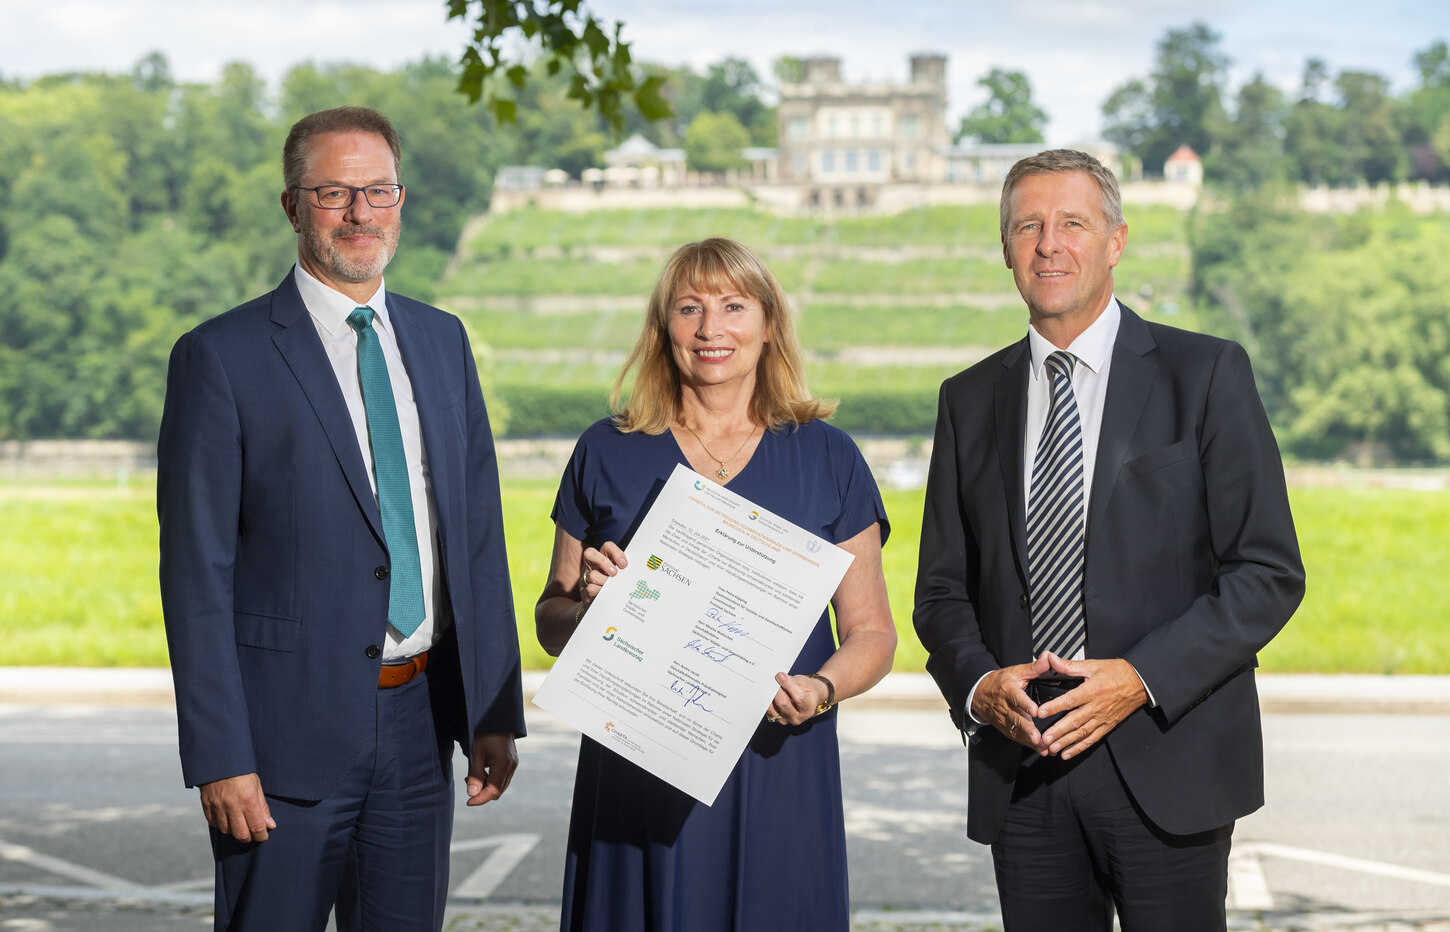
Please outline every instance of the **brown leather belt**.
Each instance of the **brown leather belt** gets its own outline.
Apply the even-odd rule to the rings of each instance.
[[[428,664],[428,652],[426,651],[412,657],[401,663],[393,664],[385,664],[380,667],[378,686],[384,689],[398,687],[411,681],[426,669]]]

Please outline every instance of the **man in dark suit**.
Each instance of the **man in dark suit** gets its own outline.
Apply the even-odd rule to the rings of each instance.
[[[397,245],[403,201],[398,137],[386,116],[353,106],[312,114],[294,125],[285,144],[283,207],[298,236],[298,264],[276,290],[202,324],[179,340],[172,354],[158,453],[162,599],[175,684],[184,779],[199,789],[217,866],[216,927],[220,930],[322,930],[335,903],[340,929],[438,930],[443,920],[453,808],[451,745],[459,741],[468,757],[468,805],[488,803],[506,790],[517,763],[513,738],[524,733],[518,647],[504,544],[494,449],[472,353],[460,320],[384,289],[382,274]]]
[[[1262,806],[1262,740],[1253,671],[1257,652],[1280,630],[1302,599],[1304,578],[1280,458],[1244,352],[1237,344],[1144,321],[1113,297],[1113,272],[1128,238],[1113,174],[1083,152],[1054,150],[1017,162],[1004,182],[1001,205],[1002,250],[1030,314],[1029,336],[943,383],[927,489],[914,622],[929,655],[928,665],[969,745],[968,835],[991,846],[1007,932],[1110,929],[1115,907],[1124,932],[1224,930],[1228,851],[1234,820]]]

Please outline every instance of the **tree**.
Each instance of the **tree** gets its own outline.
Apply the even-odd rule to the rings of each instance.
[[[1398,125],[1398,102],[1390,96],[1388,80],[1382,76],[1365,72],[1343,71],[1336,77],[1335,86],[1342,100],[1344,141],[1343,151],[1344,175],[1374,183],[1403,179],[1407,168],[1407,158]]]
[[[1286,109],[1283,92],[1257,75],[1238,90],[1233,120],[1226,126],[1218,148],[1205,161],[1205,178],[1238,190],[1251,189],[1288,179],[1291,167],[1284,150],[1284,124]]]
[[[1134,78],[1115,89],[1104,103],[1102,109],[1105,119],[1104,137],[1128,152],[1136,155],[1143,151],[1154,128],[1150,89],[1143,80]]]
[[[681,145],[685,132],[701,112],[730,113],[747,129],[753,146],[774,146],[777,137],[776,110],[762,101],[763,83],[751,65],[742,59],[728,57],[707,67],[703,75],[688,68],[668,69],[661,72],[664,79],[661,93],[671,104],[673,116],[650,126],[632,125],[630,131],[639,132],[658,145],[669,147]]]
[[[693,120],[685,134],[684,141],[687,163],[691,169],[702,172],[723,172],[744,165],[741,150],[750,144],[749,134],[734,114],[703,111]]]
[[[474,33],[462,56],[463,71],[458,87],[474,103],[482,97],[499,123],[513,123],[518,109],[514,95],[525,88],[529,74],[526,60],[511,56],[504,48],[505,40],[519,35],[531,42],[535,53],[546,61],[550,75],[565,71],[570,75],[567,96],[585,108],[594,108],[617,133],[625,127],[624,102],[628,97],[648,120],[669,116],[669,107],[659,93],[662,78],[657,75],[637,77],[628,44],[621,39],[623,24],[615,21],[611,36],[593,15],[582,11],[580,0],[448,0],[448,18],[473,23]],[[500,87],[498,77],[505,77],[510,87]]]
[[[1102,108],[1107,122],[1105,137],[1129,149],[1150,171],[1159,172],[1167,157],[1181,145],[1188,145],[1200,154],[1208,154],[1223,132],[1225,117],[1222,102],[1223,85],[1230,60],[1217,49],[1221,36],[1201,22],[1181,30],[1170,29],[1158,44],[1156,64],[1149,83],[1134,79],[1114,91]]]
[[[1411,176],[1434,181],[1450,180],[1450,48],[1444,40],[1438,40],[1413,57],[1421,84],[1405,97],[1403,111],[1403,137],[1411,152]]]
[[[748,131],[752,142],[757,145],[774,145],[776,141],[776,122],[774,108],[769,107],[759,98],[764,88],[760,78],[748,61],[735,57],[727,57],[719,62],[708,66],[700,97],[701,109],[718,113],[732,113]]]
[[[1299,97],[1285,116],[1285,149],[1296,169],[1299,180],[1310,185],[1335,184],[1343,181],[1342,130],[1343,114],[1326,99],[1331,82],[1327,65],[1321,59],[1311,58],[1306,62]]]
[[[782,56],[772,61],[772,73],[778,84],[792,84],[801,83],[804,79],[804,64],[801,58],[797,56]]]
[[[974,137],[983,143],[1040,143],[1044,139],[1042,130],[1047,120],[1046,113],[1032,103],[1030,82],[1023,72],[994,68],[976,83],[988,91],[988,100],[974,108],[961,122],[956,138],[958,142],[967,137]]]
[[[1450,458],[1450,314],[1450,268],[1435,258],[1450,247],[1450,232],[1440,218],[1417,218],[1404,208],[1342,216],[1301,214],[1285,201],[1259,192],[1216,206],[1201,206],[1190,227],[1195,292],[1209,328],[1241,341],[1252,355],[1263,401],[1288,452],[1309,458],[1346,457],[1364,464]]]

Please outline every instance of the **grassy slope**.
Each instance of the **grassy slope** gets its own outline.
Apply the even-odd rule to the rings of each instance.
[[[491,217],[470,236],[439,289],[494,351],[493,381],[498,384],[551,384],[608,388],[638,329],[650,289],[665,257],[680,243],[714,234],[736,237],[759,251],[792,299],[798,314],[802,345],[815,357],[808,374],[815,389],[828,396],[861,385],[905,387],[930,392],[960,365],[905,366],[899,359],[837,367],[831,357],[857,347],[993,348],[1021,337],[1026,316],[1015,296],[1011,275],[1000,260],[995,206],[917,208],[897,215],[835,218],[778,217],[746,209],[614,211],[580,214],[527,210]],[[1119,295],[1139,309],[1180,312],[1188,271],[1182,214],[1168,207],[1130,208],[1131,246],[1117,273]]]

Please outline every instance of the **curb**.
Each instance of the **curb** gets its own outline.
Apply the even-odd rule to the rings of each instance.
[[[1395,676],[1352,674],[1261,674],[1256,677],[1262,711],[1269,714],[1450,714],[1450,676],[1409,675]],[[174,699],[170,670],[162,668],[0,667],[0,703],[27,704],[173,705]],[[892,673],[865,695],[848,700],[850,707],[907,711],[946,711],[946,704],[927,673]],[[545,677],[544,671],[524,671],[523,684],[525,696],[531,698]]]

